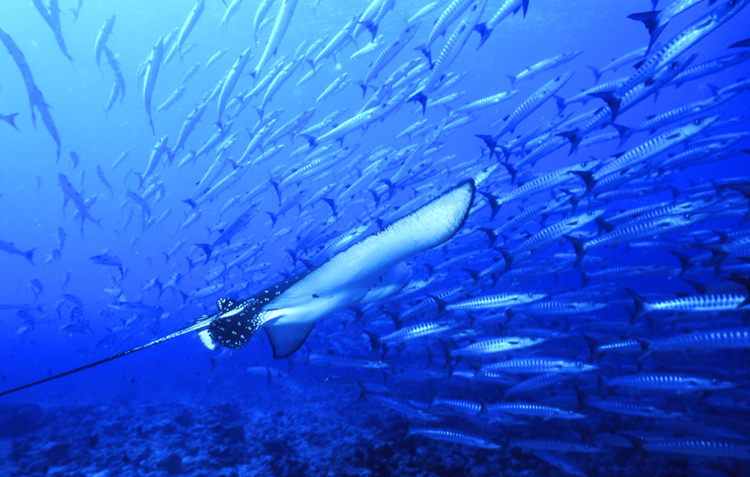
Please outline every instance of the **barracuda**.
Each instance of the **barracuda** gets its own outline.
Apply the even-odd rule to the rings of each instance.
[[[720,457],[726,457],[744,459],[750,458],[750,446],[731,442],[697,439],[684,439],[676,440],[672,439],[645,441],[639,438],[630,436],[635,449],[649,452],[679,454],[693,456]]]
[[[388,396],[372,393],[368,390],[359,381],[360,391],[360,395],[357,402],[368,400],[373,401],[384,407],[391,409],[411,419],[417,419],[429,422],[439,422],[439,418],[425,411],[414,406],[409,402],[396,399]]]
[[[449,429],[425,428],[410,428],[407,434],[407,437],[411,435],[418,435],[432,439],[446,441],[473,447],[478,447],[486,449],[499,449],[502,447],[486,439],[476,436]]]
[[[323,354],[309,353],[306,359],[306,364],[311,364],[319,366],[332,366],[347,367],[367,369],[381,369],[389,367],[389,364],[382,361],[378,361],[350,356],[331,354]]]
[[[518,90],[512,90],[494,94],[494,95],[477,100],[455,109],[454,113],[465,113],[472,112],[494,106],[511,98],[518,94]]]
[[[647,406],[636,402],[616,400],[617,399],[592,399],[585,396],[581,391],[577,389],[577,394],[579,410],[586,407],[591,407],[605,412],[623,415],[653,418],[668,419],[684,419],[687,417],[680,413],[667,411],[651,406]]]
[[[609,174],[623,169],[639,162],[645,161],[670,148],[692,137],[701,132],[715,122],[721,116],[717,115],[704,118],[698,119],[686,125],[678,127],[661,134],[607,163],[593,174],[593,178],[595,181]]]
[[[567,138],[571,143],[570,155],[575,151],[583,138],[592,132],[597,131],[615,120],[612,114],[613,109],[616,105],[620,113],[627,111],[661,88],[683,71],[695,59],[697,53],[689,57],[674,60],[656,72],[651,83],[640,83],[625,93],[618,104],[613,92],[605,91],[591,94],[595,97],[601,98],[612,104],[595,111],[594,116],[583,126],[575,130],[558,133],[560,135]]]
[[[696,313],[700,314],[739,310],[750,302],[747,294],[736,293],[732,293],[701,295],[691,296],[656,302],[650,302],[631,290],[626,289],[633,300],[635,308],[633,320],[652,312],[663,313],[679,312],[680,313]]]
[[[691,376],[678,375],[674,374],[636,374],[638,375],[616,377],[605,380],[607,387],[625,387],[639,389],[645,389],[669,391],[675,391],[679,393],[698,391],[713,391],[723,389],[728,389],[736,386],[736,384],[728,382],[723,382],[717,379],[708,379]]]
[[[577,171],[590,171],[597,168],[602,162],[598,160],[591,160],[564,167],[542,175],[526,183],[514,190],[497,197],[493,196],[489,197],[493,210],[498,209],[503,205],[513,200],[523,199],[535,194],[549,190],[574,178],[573,173]]]
[[[599,209],[586,212],[570,218],[563,220],[543,229],[530,237],[517,246],[503,254],[508,268],[515,258],[526,252],[533,254],[551,243],[560,239],[563,235],[568,234],[596,220],[606,212],[606,209]]]
[[[518,403],[501,403],[499,404],[490,404],[483,407],[483,411],[490,413],[498,413],[536,417],[540,417],[545,420],[552,419],[562,419],[569,420],[586,418],[587,416],[576,412],[538,404]]]
[[[491,364],[486,364],[482,366],[478,375],[490,372],[496,372],[512,374],[529,374],[552,373],[580,373],[593,371],[599,368],[598,366],[585,364],[580,362],[573,362],[555,358],[516,358]]]
[[[546,298],[547,294],[535,293],[515,293],[511,294],[505,294],[487,295],[444,305],[445,311],[461,311],[508,308],[517,305],[528,303]]]
[[[486,22],[476,25],[475,30],[479,32],[481,36],[480,42],[477,48],[478,49],[486,42],[494,29],[502,20],[515,13],[520,9],[523,8],[523,15],[525,18],[529,4],[529,0],[505,0],[497,12]]]
[[[659,218],[638,224],[631,227],[620,227],[596,238],[586,241],[567,235],[563,236],[573,244],[577,257],[574,266],[577,267],[587,251],[592,248],[601,246],[614,245],[632,241],[641,238],[665,234],[709,218],[709,214],[703,214],[699,213],[693,214],[688,213],[678,216],[672,216]]]
[[[262,69],[271,58],[271,56],[275,56],[278,48],[282,41],[290,24],[298,2],[298,0],[282,0],[282,4],[276,18],[271,35],[267,43],[263,53],[258,63],[254,69],[250,74],[254,79],[257,79]]]
[[[581,444],[564,441],[549,439],[533,439],[529,440],[515,440],[510,443],[511,447],[518,447],[524,450],[547,450],[565,453],[575,452],[582,453],[591,453],[602,452],[601,448],[596,447],[585,444]]]
[[[620,101],[626,93],[641,83],[653,81],[654,74],[688,49],[738,13],[750,0],[729,0],[694,22],[679,33],[659,50],[653,53],[641,63],[635,73],[619,88],[615,91],[613,100],[608,101],[611,111],[612,122],[617,117],[620,105]]]
[[[468,12],[462,21],[448,39],[440,54],[434,64],[431,64],[431,72],[423,87],[419,91],[409,98],[409,101],[419,101],[422,105],[422,111],[424,116],[429,94],[445,74],[450,66],[459,54],[468,40],[473,30],[485,8],[488,0],[476,0],[468,6]],[[460,2],[465,4],[465,0],[454,0],[454,4]]]
[[[514,350],[526,348],[539,345],[548,340],[543,338],[510,336],[484,340],[459,348],[452,350],[451,354],[455,356],[474,356],[490,354],[502,353]]]
[[[492,154],[495,150],[499,139],[508,132],[512,133],[521,122],[557,93],[568,81],[572,76],[575,71],[570,71],[551,80],[538,89],[528,98],[512,113],[504,119],[504,124],[500,131],[492,136],[476,136],[484,141]]]
[[[650,340],[643,338],[638,338],[647,353],[662,351],[682,351],[728,349],[741,349],[750,348],[750,332],[746,329],[726,329],[704,332],[694,332],[673,337],[654,340]]]
[[[421,51],[427,58],[429,63],[432,65],[432,61],[430,49],[432,45],[440,36],[445,34],[450,25],[458,19],[464,11],[468,9],[472,3],[472,0],[452,0],[448,6],[441,14],[435,22],[433,27],[425,43],[415,49]],[[475,28],[472,24],[471,28]]]
[[[582,52],[582,50],[576,50],[576,51],[564,53],[541,61],[527,68],[516,76],[508,75],[506,76],[510,79],[512,85],[524,79],[531,79],[540,73],[556,67],[572,60],[579,56]]]

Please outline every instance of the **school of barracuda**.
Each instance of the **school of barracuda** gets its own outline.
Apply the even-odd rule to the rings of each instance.
[[[169,294],[182,309],[204,315],[186,330],[199,332],[206,347],[233,350],[244,346],[261,326],[267,331],[276,355],[303,366],[323,366],[328,377],[347,376],[364,399],[408,418],[413,440],[437,440],[499,452],[530,453],[565,474],[586,475],[593,464],[616,451],[658,459],[687,458],[704,475],[741,475],[741,461],[750,459],[750,379],[748,366],[750,291],[750,168],[720,169],[721,164],[749,155],[747,117],[734,114],[748,101],[748,30],[732,20],[750,0],[658,0],[633,2],[633,20],[644,22],[643,49],[615,52],[612,63],[584,69],[569,67],[582,51],[562,52],[497,80],[497,94],[482,98],[460,89],[466,74],[451,67],[460,55],[492,56],[492,32],[511,19],[532,26],[542,0],[439,0],[423,5],[371,0],[334,35],[289,43],[299,0],[262,0],[246,26],[255,40],[192,63],[191,31],[205,19],[206,0],[198,0],[181,26],[159,38],[136,72],[121,71],[110,35],[118,26],[114,13],[100,29],[92,52],[73,52],[76,59],[91,54],[113,90],[104,108],[108,112],[125,99],[144,103],[143,135],[155,135],[151,156],[136,163],[129,150],[96,166],[96,175],[126,217],[116,233],[132,235],[131,247],[165,260],[172,272],[134,285],[142,290],[140,300],[126,299],[130,267],[114,250],[91,250],[91,262],[112,269],[111,282],[103,286],[111,310],[133,318],[105,335],[75,293],[52,298],[38,278],[29,284],[42,305],[1,305],[29,334],[48,309],[66,333],[97,333],[98,346],[114,348],[119,336],[153,329],[179,310],[160,301]],[[40,266],[60,260],[71,227],[83,238],[85,224],[114,228],[93,209],[98,196],[85,196],[72,170],[57,170],[64,206],[71,202],[76,214],[57,226],[58,244],[41,265],[32,245],[0,241],[5,267]],[[38,114],[54,142],[57,162],[66,143],[54,124],[64,116],[35,84],[32,68],[11,36],[0,28],[0,38],[24,80],[33,122]],[[217,83],[190,110],[179,129],[164,129],[159,114],[181,103],[194,75],[212,73]],[[693,82],[710,82],[712,95],[669,110],[660,109],[659,92]],[[719,28],[736,31],[735,42],[710,58],[695,54],[692,47]],[[57,0],[32,0],[68,59]],[[174,222],[179,225],[171,249],[157,253],[137,238]],[[442,236],[407,247],[402,239],[427,228],[441,215],[450,217]],[[345,90],[361,90],[362,102],[323,113],[325,101]],[[185,75],[166,99],[153,95],[167,68],[179,68]],[[344,68],[323,90],[309,87],[325,64],[338,61]],[[395,137],[379,135],[378,128],[397,115],[414,120]],[[298,110],[273,109],[273,99],[302,88]],[[684,172],[715,163],[720,174],[687,184]],[[256,6],[233,0],[220,20],[224,29],[239,11]],[[205,243],[191,243],[183,235],[202,224],[210,231]],[[581,92],[565,88],[572,76],[589,76],[591,88]],[[365,77],[353,76],[345,66],[353,61],[371,61]],[[713,85],[712,75],[735,68],[737,82]],[[611,156],[590,157],[582,148],[607,142]],[[375,277],[384,285],[350,296],[346,292]],[[701,8],[706,10],[680,30],[668,25]],[[463,156],[440,153],[449,142],[467,145]],[[537,109],[557,104],[558,116],[540,121]],[[319,305],[317,291],[333,289],[335,304]],[[367,277],[344,277],[347,267],[367,269]],[[399,34],[383,37],[381,25],[400,24]],[[627,113],[648,99],[647,118]],[[264,251],[273,242],[287,251],[270,257]],[[234,61],[223,73],[216,66],[225,55]],[[167,191],[188,187],[194,192],[179,198]],[[18,112],[0,116],[15,129]],[[279,303],[299,311],[277,314]],[[175,169],[199,173],[166,176]],[[285,375],[271,366],[268,378]],[[74,169],[80,158],[70,150]]]

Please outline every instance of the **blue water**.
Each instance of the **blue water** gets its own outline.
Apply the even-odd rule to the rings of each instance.
[[[473,281],[463,269],[482,270],[503,256],[478,228],[497,228],[526,207],[552,198],[548,191],[503,206],[493,221],[482,195],[457,239],[410,262],[413,283],[429,276],[429,268],[472,250],[478,254],[443,270],[448,275],[412,295],[369,309],[362,319],[349,309],[319,321],[304,346],[286,360],[276,360],[264,332],[239,351],[205,349],[194,332],[116,361],[0,398],[5,403],[0,422],[0,457],[5,475],[448,475],[560,475],[561,471],[511,443],[520,439],[555,439],[601,447],[596,453],[560,453],[585,475],[673,472],[695,475],[739,475],[744,459],[631,450],[603,441],[601,435],[628,432],[655,439],[709,439],[749,447],[747,432],[700,416],[723,415],[748,423],[747,350],[659,353],[637,360],[634,354],[605,355],[599,370],[509,400],[577,410],[574,384],[589,396],[633,400],[693,417],[691,432],[684,422],[618,415],[583,408],[584,420],[523,418],[513,425],[492,423],[485,417],[435,410],[439,423],[410,420],[370,399],[356,404],[360,380],[372,394],[429,403],[431,396],[498,403],[518,376],[501,385],[449,377],[442,344],[433,336],[387,352],[387,372],[306,364],[309,353],[378,358],[362,329],[383,335],[395,330],[390,315],[459,284],[465,291],[449,301],[505,292],[563,293],[590,289],[576,300],[610,303],[609,308],[586,316],[532,316],[479,328],[463,312],[413,315],[403,325],[448,319],[461,321],[454,331],[479,329],[473,339],[521,332],[525,326],[550,339],[536,348],[456,362],[450,368],[459,371],[511,357],[552,356],[585,363],[591,354],[579,331],[595,334],[604,344],[633,336],[656,339],[696,330],[742,328],[748,311],[694,315],[650,326],[646,319],[627,325],[633,305],[625,287],[656,301],[697,292],[679,278],[679,261],[666,249],[647,247],[594,248],[587,253],[588,270],[632,264],[664,264],[674,272],[666,276],[616,278],[584,288],[569,256],[574,248],[562,237],[519,266],[537,265],[542,271],[526,277]],[[161,67],[152,97],[156,108],[178,87],[190,66],[202,62],[180,100],[166,111],[153,112],[156,135],[151,133],[136,72],[159,38],[182,26],[194,2],[85,2],[74,22],[74,0],[62,1],[60,23],[72,63],[60,52],[53,34],[32,2],[2,2],[0,26],[22,50],[59,131],[63,153],[56,164],[55,144],[40,118],[32,124],[26,87],[14,60],[0,47],[0,115],[15,113],[18,131],[0,120],[0,239],[24,251],[34,249],[34,266],[18,254],[0,253],[0,393],[150,342],[216,311],[215,301],[241,281],[247,289],[230,297],[241,300],[305,268],[288,254],[306,229],[331,217],[331,207],[319,200],[303,211],[294,206],[271,225],[280,204],[273,186],[263,190],[261,212],[234,239],[263,247],[254,259],[209,283],[225,285],[220,293],[185,303],[182,296],[208,285],[207,276],[238,255],[225,255],[207,263],[196,243],[214,242],[220,222],[232,222],[249,203],[220,212],[230,198],[282,179],[305,164],[305,154],[290,158],[290,152],[306,145],[303,137],[281,139],[282,153],[248,171],[240,182],[199,208],[202,217],[187,229],[180,227],[193,210],[185,202],[218,153],[212,151],[180,169],[177,163],[216,133],[217,103],[215,98],[171,166],[164,158],[150,182],[163,182],[162,194],[148,199],[154,219],[171,209],[164,223],[148,226],[127,192],[144,193],[136,173],[144,172],[154,144],[164,135],[173,146],[185,118],[222,79],[242,51],[250,45],[252,56],[232,95],[253,89],[250,73],[261,56],[281,0],[274,2],[257,46],[251,36],[257,2],[245,1],[223,29],[219,24],[226,6],[210,0],[186,42],[195,49]],[[378,230],[376,221],[418,195],[433,196],[497,162],[476,135],[498,131],[489,125],[505,117],[547,81],[572,69],[576,73],[558,94],[566,99],[595,84],[591,69],[648,44],[647,29],[626,16],[652,8],[649,0],[610,0],[606,2],[531,0],[526,19],[520,12],[503,20],[479,50],[475,32],[447,71],[466,75],[454,86],[429,98],[465,91],[450,107],[429,107],[423,118],[432,125],[463,104],[504,91],[519,90],[514,98],[477,113],[478,119],[441,136],[431,161],[454,155],[390,195],[381,181],[395,175],[398,163],[374,176],[368,188],[378,191],[379,205],[365,187],[353,200],[340,200],[330,240],[366,222],[368,234]],[[283,108],[277,127],[313,106],[317,110],[308,127],[339,108],[348,108],[337,124],[355,115],[364,103],[361,89],[353,83],[316,106],[315,99],[341,73],[361,81],[377,53],[350,60],[357,48],[351,43],[319,65],[311,81],[294,86],[311,67],[305,62],[276,94],[265,112]],[[344,146],[360,145],[356,152],[325,175],[288,185],[281,195],[285,201],[304,189],[300,204],[331,183],[333,198],[359,177],[371,152],[387,146],[398,150],[422,140],[395,136],[422,118],[418,103],[407,102],[383,121],[345,136]],[[334,35],[368,3],[301,0],[276,55],[262,70],[263,77],[282,54],[289,63],[301,42]],[[677,87],[667,85],[615,121],[632,127],[650,117],[712,95],[712,86],[725,87],[750,75],[748,61]],[[653,392],[601,387],[598,378],[650,372],[676,373],[730,381],[737,387],[713,392]],[[672,186],[682,201],[711,181],[748,182],[747,154],[741,153],[720,161],[686,168],[647,184]],[[591,158],[602,159],[627,151],[656,135],[637,133],[619,148],[615,139],[569,152],[568,144],[519,172],[519,181]],[[691,66],[744,49],[726,47],[747,37],[750,13],[746,8],[683,55],[698,54]],[[677,241],[695,237],[682,251],[692,256],[703,252],[711,231],[747,231],[740,212],[707,219],[662,237]],[[748,276],[746,245],[722,263],[739,271],[714,271],[713,264],[698,264],[685,278],[715,286],[714,292],[748,293],[726,278]],[[94,42],[106,18],[118,15],[107,44],[119,62],[127,87],[124,99],[104,112],[115,78],[103,54],[99,69],[94,59]],[[406,434],[408,427],[449,429],[482,436],[502,447],[496,451]],[[413,58],[427,61],[416,51],[449,1],[425,17],[415,38],[371,84],[378,87],[399,66]],[[747,91],[699,117],[717,114],[739,121],[696,137],[747,131]],[[428,2],[399,1],[378,27],[387,44],[399,35],[409,18]],[[237,118],[230,158],[240,158],[258,121],[259,94]],[[64,200],[57,173],[64,173],[83,198],[97,197],[89,212],[102,226],[74,218],[75,205]],[[507,78],[544,59],[579,49],[584,52],[572,61],[512,86]],[[627,209],[672,199],[671,189],[603,204],[606,219]],[[710,9],[706,1],[671,20],[658,39],[663,45]],[[557,116],[555,101],[550,99],[502,141],[525,133]],[[516,188],[501,165],[477,190],[500,197]],[[540,217],[497,241],[496,246],[511,248],[543,226]],[[119,300],[159,309],[160,316],[138,316],[109,307]],[[143,289],[153,278],[164,284],[177,272],[185,275],[174,290]],[[578,114],[605,106],[601,99],[571,105],[564,112]],[[106,253],[119,257],[124,269],[93,263],[90,257]],[[634,71],[631,63],[604,74],[602,82],[628,76]],[[406,376],[413,368],[442,374],[437,380]],[[431,47],[434,60],[461,20]],[[480,20],[487,21],[504,2],[490,0]],[[79,333],[60,330],[71,320],[89,325]],[[443,334],[440,339],[461,347],[471,340]],[[207,70],[205,61],[224,47],[229,51]],[[186,245],[165,263],[165,253],[184,238]],[[58,226],[66,231],[66,241],[57,260]],[[557,194],[583,185],[575,179],[553,190]],[[299,254],[309,260],[326,240]],[[130,156],[113,170],[113,161],[128,148]],[[268,383],[265,367],[285,375]],[[113,195],[97,175],[97,164],[113,188]],[[747,210],[747,200],[737,195],[736,211]],[[371,39],[367,30],[356,41],[361,48]],[[80,313],[64,293],[81,299]],[[730,149],[749,149],[746,137]],[[658,134],[686,123],[687,119],[660,129]],[[81,158],[76,168],[69,157],[72,150]],[[679,144],[657,158],[686,149]],[[36,278],[44,287],[38,294],[31,283]]]

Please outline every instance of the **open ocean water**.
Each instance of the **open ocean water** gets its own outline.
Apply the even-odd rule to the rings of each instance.
[[[0,6],[0,471],[8,476],[253,476],[746,475],[750,452],[750,227],[749,0],[372,0],[164,0],[4,0]]]

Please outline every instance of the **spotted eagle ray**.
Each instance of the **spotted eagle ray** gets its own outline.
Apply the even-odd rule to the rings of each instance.
[[[266,330],[275,358],[284,358],[298,350],[310,334],[316,321],[343,309],[381,300],[398,292],[405,283],[396,283],[404,278],[395,265],[410,257],[443,244],[455,235],[465,221],[473,201],[475,190],[474,180],[469,179],[446,191],[423,206],[335,255],[318,267],[265,288],[251,298],[241,301],[224,298],[217,301],[218,313],[201,316],[194,324],[151,342],[69,371],[2,392],[1,396],[69,375],[139,351],[194,331],[198,331],[202,342],[211,349],[223,346],[233,349],[242,348],[260,328]]]

